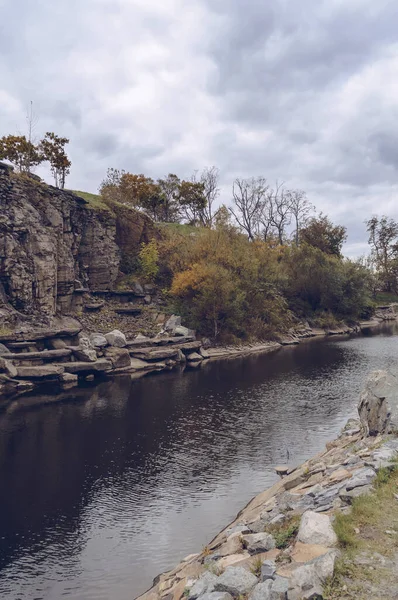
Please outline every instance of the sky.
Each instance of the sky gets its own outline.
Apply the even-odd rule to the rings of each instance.
[[[393,0],[138,0],[0,0],[0,135],[26,133],[26,112],[31,100],[37,119],[35,133],[39,139],[47,130],[70,138],[69,153],[73,165],[66,187],[95,193],[109,166],[158,178],[171,172],[185,178],[207,166],[218,166],[222,185],[221,202],[230,203],[232,181],[237,177],[265,176],[270,184],[283,180],[288,187],[303,189],[315,207],[349,229],[345,255],[358,256],[368,252],[365,220],[374,214],[398,217],[398,8]],[[51,183],[50,173],[37,171]]]

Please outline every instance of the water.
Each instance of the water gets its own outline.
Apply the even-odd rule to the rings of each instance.
[[[127,377],[70,392],[64,402],[28,406],[21,400],[0,417],[0,600],[56,600],[60,598],[107,600],[130,600],[148,588],[155,574],[172,567],[188,553],[198,551],[255,495],[276,481],[272,467],[279,463],[299,463],[322,449],[326,441],[334,438],[349,416],[354,416],[358,394],[369,371],[378,368],[397,368],[398,330],[396,325],[383,327],[376,333],[345,339],[316,340],[271,354],[206,364],[200,371],[161,374],[133,382]]]

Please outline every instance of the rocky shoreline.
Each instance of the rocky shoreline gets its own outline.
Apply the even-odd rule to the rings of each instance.
[[[118,329],[107,332],[87,332],[76,318],[60,318],[52,328],[24,330],[0,333],[0,408],[6,406],[15,399],[44,385],[50,385],[57,401],[57,394],[76,386],[83,380],[89,381],[128,373],[133,380],[150,374],[177,368],[198,369],[205,361],[231,359],[254,354],[275,352],[284,346],[296,345],[307,339],[323,336],[346,335],[391,319],[381,318],[352,327],[345,326],[338,329],[315,329],[304,324],[278,336],[276,341],[266,341],[230,346],[212,346],[207,339],[197,339],[195,332],[181,325],[181,317],[172,315],[158,324],[159,332],[151,337],[140,334],[131,339]]]
[[[172,570],[157,577],[152,586],[139,600],[181,600],[184,596],[189,600],[230,600],[240,598],[252,600],[297,600],[324,597],[324,587],[331,580],[339,553],[339,540],[334,530],[334,521],[338,513],[349,513],[356,498],[371,493],[377,481],[379,471],[393,469],[398,457],[398,439],[395,433],[398,425],[398,379],[382,370],[371,375],[361,396],[358,408],[360,420],[350,420],[338,438],[327,444],[324,451],[297,468],[281,467],[277,470],[283,477],[274,485],[254,498],[237,516],[235,520],[224,529],[199,553],[188,556]]]

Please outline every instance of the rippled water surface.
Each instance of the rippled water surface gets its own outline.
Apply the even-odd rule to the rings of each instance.
[[[333,438],[347,419],[355,414],[355,404],[367,373],[374,368],[397,368],[398,330],[394,324],[367,335],[343,339],[316,340],[272,354],[206,364],[200,371],[161,374],[136,381],[124,376],[94,387],[80,388],[65,396],[65,402],[34,406],[38,396],[17,403],[0,416],[0,599],[5,600],[63,599],[130,600],[149,587],[154,576],[191,552],[197,551],[253,497],[276,479],[272,468],[278,463],[299,463],[323,448],[326,441]]]

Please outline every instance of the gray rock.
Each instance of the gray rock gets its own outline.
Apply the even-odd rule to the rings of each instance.
[[[287,594],[289,586],[289,581],[287,578],[276,575],[271,587],[271,600],[287,600]]]
[[[9,377],[13,378],[17,377],[17,369],[13,363],[9,360],[6,360],[5,358],[0,358],[0,371],[6,373]]]
[[[274,578],[276,571],[276,566],[274,562],[270,560],[266,560],[262,563],[261,568],[261,573],[260,577],[262,582]]]
[[[176,326],[174,330],[175,335],[182,336],[189,336],[190,332],[190,331],[188,328],[181,325],[177,326]]]
[[[242,594],[246,594],[250,592],[258,582],[257,578],[251,573],[242,567],[233,567],[231,566],[226,569],[222,575],[218,577],[218,581],[215,585],[215,591],[227,592],[234,596],[238,596]]]
[[[366,486],[361,486],[348,491],[344,488],[341,490],[339,495],[342,501],[346,503],[351,504],[354,499],[362,495],[366,495],[375,489],[370,485],[364,485]]]
[[[264,519],[260,517],[250,524],[250,531],[244,532],[245,533],[257,533],[264,532],[265,527],[270,521],[270,519]]]
[[[369,376],[364,389],[361,393],[358,408],[361,424],[366,434],[374,436],[380,433],[387,433],[398,428],[398,381],[396,377],[387,371],[380,370],[372,372]]]
[[[127,343],[126,337],[125,336],[121,331],[117,330],[113,330],[113,331],[105,335],[107,342],[110,346],[123,347],[125,347]]]
[[[188,600],[195,600],[200,596],[206,593],[210,593],[214,591],[214,586],[218,579],[218,577],[210,572],[206,572],[197,580],[191,588],[188,595]]]
[[[106,358],[112,362],[113,368],[117,369],[131,366],[131,360],[130,355],[128,350],[124,348],[113,347],[105,348],[104,354]]]
[[[345,488],[349,491],[355,488],[372,484],[372,483],[376,476],[376,472],[371,467],[366,467],[361,469],[360,469],[354,473],[354,476],[345,483]]]
[[[249,596],[249,600],[271,600],[271,592],[272,580],[267,580],[269,581],[262,582],[256,585],[252,591]]]
[[[313,511],[308,511],[302,516],[297,538],[301,543],[322,545],[328,547],[332,546],[337,543],[337,537],[332,527],[330,519],[328,516],[317,513]]]
[[[5,354],[10,353],[10,351],[4,344],[0,343],[0,354]]]
[[[225,592],[214,592],[210,593],[206,593],[200,597],[200,600],[232,600],[232,596],[229,593]]]
[[[193,353],[189,353],[186,358],[189,362],[193,362],[202,361],[203,359],[203,358],[200,354],[196,352],[191,352]]]
[[[135,294],[139,295],[140,296],[144,295],[144,290],[141,284],[137,282],[134,282],[132,288]]]
[[[99,333],[91,333],[89,337],[91,343],[94,348],[101,348],[106,347],[108,343],[104,335],[103,335]]]
[[[176,315],[172,315],[166,322],[164,328],[167,331],[173,333],[177,327],[181,326],[181,317]]]
[[[248,534],[252,532],[251,527],[249,528],[246,524],[238,524],[234,526],[227,529],[226,532],[226,536],[228,537],[233,534],[236,533]]]
[[[254,534],[248,534],[242,536],[242,540],[250,554],[254,554],[268,551],[275,548],[275,541],[272,535],[265,533],[256,533]]]
[[[327,579],[333,575],[335,560],[337,555],[336,551],[329,551],[328,553],[294,570],[289,582],[289,587],[287,595],[288,600],[306,600],[319,598],[323,598],[323,585]]]
[[[333,501],[339,496],[339,492],[345,485],[344,481],[334,485],[328,488],[324,488],[319,492],[314,494],[314,503],[315,507],[333,506]]]
[[[64,340],[63,340],[60,338],[54,338],[48,341],[49,345],[52,349],[63,349],[67,347],[67,345]]]
[[[379,470],[381,468],[392,468],[392,462],[397,458],[398,448],[398,440],[390,440],[381,447],[373,452],[372,458],[365,461],[365,465],[373,467],[375,470]]]
[[[206,359],[210,358],[210,355],[208,351],[202,347],[199,350],[199,352],[202,357],[202,358]]]
[[[79,342],[79,347],[71,347],[74,356],[78,361],[85,362],[95,362],[97,359],[97,355],[95,350],[90,341],[88,337],[80,337]]]

